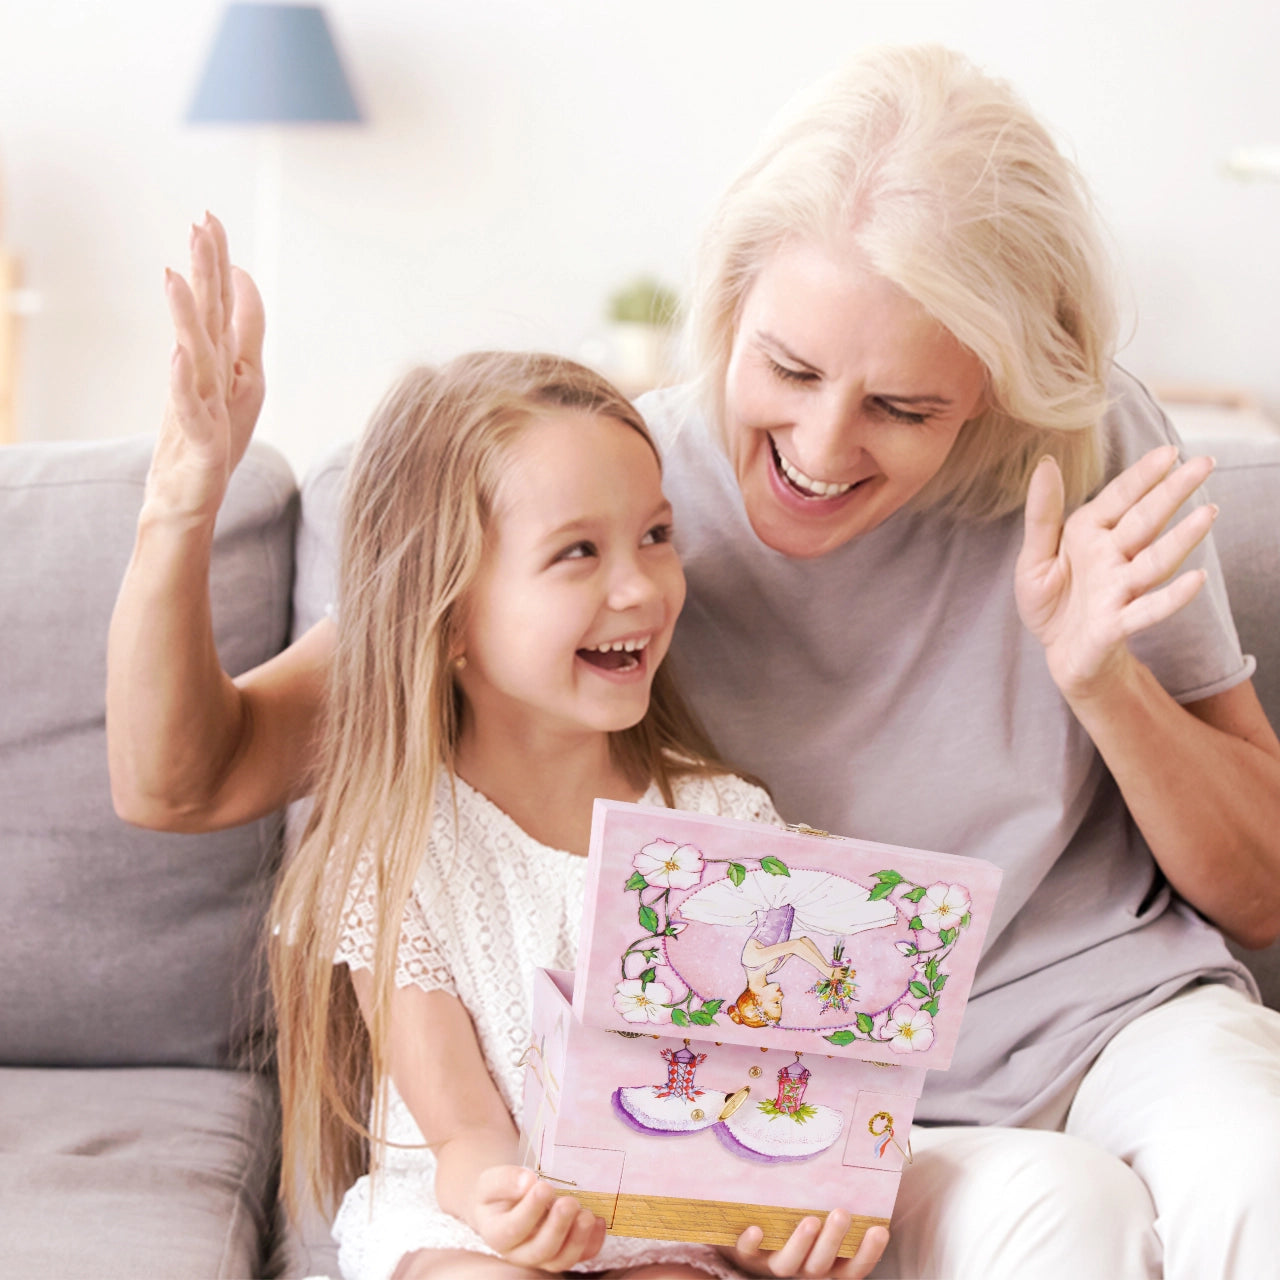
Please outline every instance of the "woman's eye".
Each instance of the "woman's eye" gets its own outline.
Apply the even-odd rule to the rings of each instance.
[[[887,401],[877,400],[876,405],[884,414],[895,421],[908,424],[919,425],[929,420],[929,416],[925,414],[904,410]]]
[[[659,545],[671,542],[673,535],[673,527],[669,524],[661,524],[653,527],[645,534],[641,546]]]
[[[817,375],[811,371],[792,368],[770,358],[769,365],[774,375],[783,381],[795,383],[811,383],[817,381]]]

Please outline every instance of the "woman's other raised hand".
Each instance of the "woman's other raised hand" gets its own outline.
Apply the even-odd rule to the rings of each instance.
[[[1173,615],[1191,601],[1206,579],[1202,569],[1176,575],[1185,558],[1207,535],[1217,514],[1216,506],[1201,504],[1166,531],[1169,520],[1211,473],[1213,460],[1199,456],[1179,465],[1175,445],[1153,449],[1108,483],[1095,497],[1064,520],[1063,481],[1056,462],[1043,458],[1032,477],[1026,503],[1024,540],[1015,571],[1016,602],[1024,624],[1044,645],[1051,676],[1069,703],[1104,691],[1109,679],[1131,661],[1127,638]]]
[[[148,482],[148,498],[162,502],[171,513],[209,518],[219,509],[231,474],[248,446],[265,394],[262,358],[264,319],[261,297],[248,274],[231,265],[225,230],[209,213],[190,229],[190,282],[174,271],[166,271],[166,297],[176,334],[170,369],[170,392]]]

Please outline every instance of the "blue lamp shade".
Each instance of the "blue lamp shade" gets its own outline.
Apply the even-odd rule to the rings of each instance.
[[[284,4],[234,3],[228,5],[186,120],[194,123],[357,122],[361,119],[321,7]]]

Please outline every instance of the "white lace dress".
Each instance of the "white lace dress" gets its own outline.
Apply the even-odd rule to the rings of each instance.
[[[582,919],[586,859],[538,843],[489,800],[458,778],[456,829],[447,778],[440,783],[431,840],[406,911],[399,946],[396,984],[455,994],[469,1011],[488,1067],[509,1111],[519,1113],[523,1073],[517,1065],[527,1046],[533,974],[536,968],[573,969]],[[389,1145],[375,1181],[362,1176],[345,1195],[332,1228],[344,1280],[387,1280],[403,1254],[423,1248],[494,1252],[464,1223],[440,1210],[434,1195],[435,1158],[425,1147],[410,1151]],[[781,823],[766,793],[733,775],[680,778],[675,787],[677,808],[775,824]],[[741,1275],[708,1246],[608,1236],[599,1255],[574,1270],[593,1272],[657,1262],[685,1262],[719,1278]],[[377,913],[367,897],[350,907],[337,960],[356,968],[372,968]],[[393,1085],[389,1087],[385,1135],[392,1143],[422,1144],[421,1132]],[[662,807],[661,793],[652,785],[640,802]]]

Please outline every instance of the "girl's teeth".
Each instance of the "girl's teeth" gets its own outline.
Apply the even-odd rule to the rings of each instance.
[[[850,490],[854,484],[842,484],[812,479],[791,464],[788,460],[775,450],[780,467],[786,477],[797,487],[816,496],[826,497],[840,495]]]
[[[636,640],[636,639],[623,641],[603,643],[594,647],[597,651],[604,652],[620,651],[633,652],[644,649],[647,645],[647,639]]]

